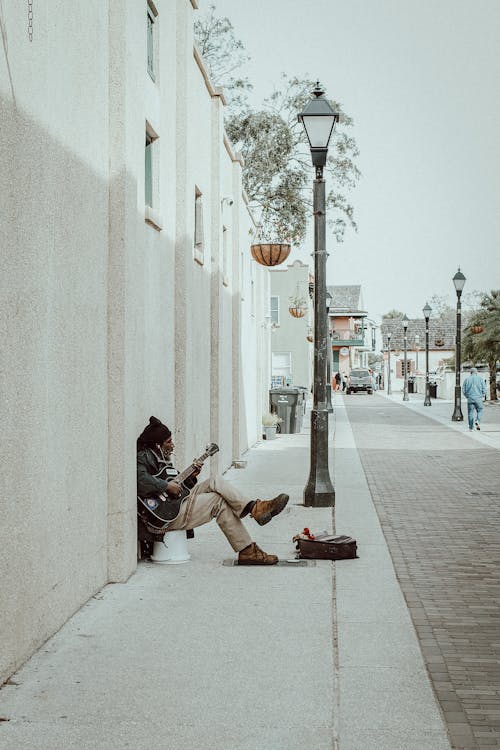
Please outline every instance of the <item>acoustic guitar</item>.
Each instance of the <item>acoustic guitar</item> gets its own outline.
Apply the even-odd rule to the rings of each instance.
[[[139,516],[151,532],[158,534],[165,533],[168,523],[177,517],[183,500],[188,496],[192,488],[186,487],[185,482],[198,473],[198,465],[219,451],[218,444],[210,443],[204,453],[182,472],[171,480],[180,487],[180,494],[175,497],[170,495],[165,491],[156,496],[144,498],[137,497],[137,511]]]

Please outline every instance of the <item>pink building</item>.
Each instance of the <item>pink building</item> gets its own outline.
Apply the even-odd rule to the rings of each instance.
[[[360,285],[348,285],[346,286],[328,286],[327,290],[331,297],[331,302],[328,315],[329,327],[331,337],[333,361],[332,368],[332,376],[337,372],[349,374],[351,368],[365,365],[363,354],[372,350],[371,342],[366,341],[368,328],[366,324],[367,312],[363,309],[363,305]]]

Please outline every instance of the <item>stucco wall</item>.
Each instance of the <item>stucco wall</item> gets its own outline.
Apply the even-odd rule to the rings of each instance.
[[[146,69],[146,5],[135,0],[89,0],[82,6],[55,0],[37,7],[31,44],[17,0],[2,0],[2,50],[0,55],[1,243],[2,261],[0,314],[3,348],[0,375],[2,407],[0,566],[0,684],[107,581],[126,581],[136,566],[136,438],[153,413],[174,429],[177,465],[182,468],[214,438],[222,449],[210,468],[223,470],[257,439],[269,369],[266,350],[269,339],[261,324],[269,292],[269,273],[249,260],[249,229],[252,223],[241,189],[241,165],[223,135],[223,95],[212,87],[200,62],[193,55],[193,4],[187,0],[157,4],[158,69],[155,83]],[[145,207],[145,127],[157,133],[153,214]],[[204,193],[204,261],[194,258],[194,185]],[[228,229],[229,270],[224,279],[222,257],[222,226]],[[221,204],[223,194],[233,197],[233,206]],[[238,262],[244,256],[244,279]]]
[[[2,578],[0,590],[0,679],[10,673],[72,613],[107,581],[107,483],[108,479],[107,408],[108,157],[108,19],[105,3],[92,0],[80,6],[54,0],[37,8],[32,44],[27,37],[25,8],[16,0],[3,0],[1,17],[3,44],[0,54],[0,153],[1,235],[2,263],[0,303],[2,350],[0,385],[2,400],[0,565]]]

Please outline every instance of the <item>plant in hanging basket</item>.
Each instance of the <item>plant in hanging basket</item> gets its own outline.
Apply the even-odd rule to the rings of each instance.
[[[257,243],[251,245],[251,253],[253,258],[260,264],[269,267],[279,265],[286,260],[290,252],[291,246],[287,243]]]
[[[307,298],[303,295],[300,292],[299,286],[297,284],[297,288],[295,293],[289,297],[290,306],[289,304],[289,311],[292,316],[296,318],[300,318],[304,317],[308,309],[308,305]]]
[[[444,346],[444,339],[442,338],[436,338],[434,342],[435,346],[440,347]]]
[[[482,325],[478,324],[471,327],[471,332],[474,334],[478,334],[482,333],[484,329]]]
[[[309,343],[313,343],[314,339],[312,334],[308,334],[306,337],[306,339]]]

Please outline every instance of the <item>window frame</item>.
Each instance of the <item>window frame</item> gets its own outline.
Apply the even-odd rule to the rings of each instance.
[[[288,377],[292,377],[293,370],[292,369],[292,351],[285,351],[283,352],[272,352],[271,373],[272,376],[278,376],[287,378]],[[280,364],[279,369],[281,370],[288,370],[288,374],[277,373],[275,369],[278,369],[277,365],[275,363],[275,358],[280,357],[288,357],[288,364],[281,366]]]
[[[203,207],[203,194],[199,187],[195,184],[194,218],[193,237],[193,252],[195,261],[202,265],[204,264],[205,245],[204,236]]]
[[[159,231],[162,229],[162,223],[158,211],[160,203],[160,190],[159,167],[160,163],[159,154],[159,136],[146,119],[145,136],[144,167],[144,189],[145,221]]]
[[[147,17],[146,40],[146,53],[147,71],[151,79],[154,83],[158,83],[157,44],[157,24],[158,11],[153,1],[154,0],[147,0]]]
[[[271,324],[280,325],[280,299],[279,295],[270,295],[270,301],[269,305],[270,319]],[[276,305],[276,309],[273,308],[273,300],[277,301]]]

